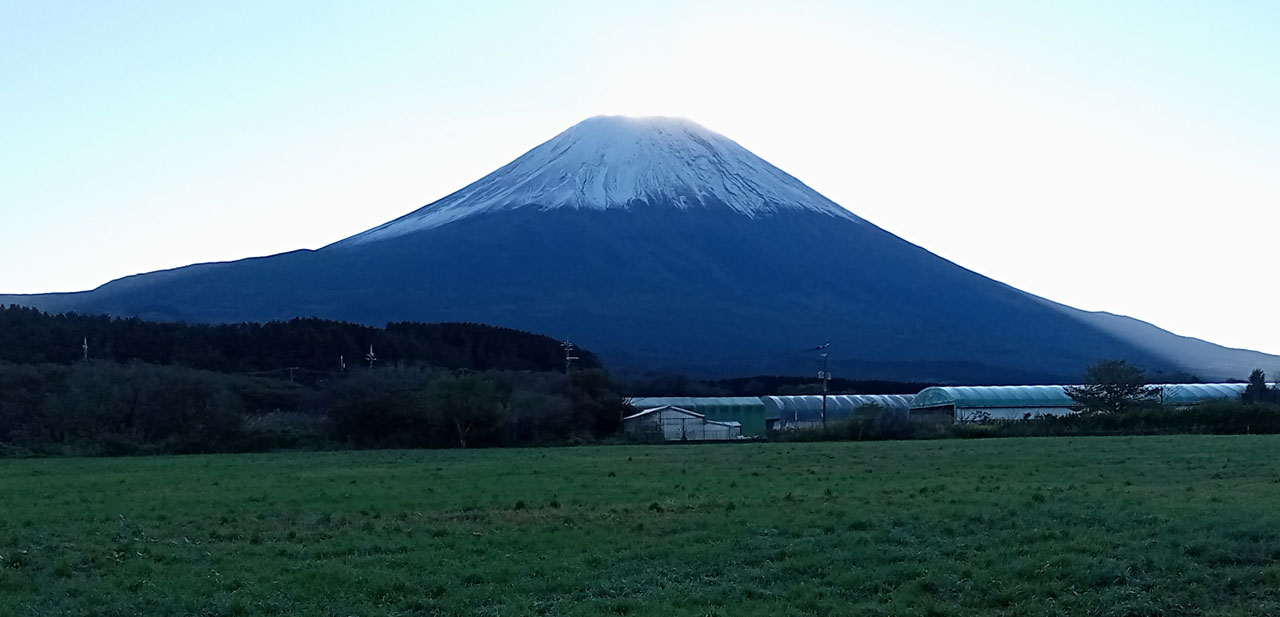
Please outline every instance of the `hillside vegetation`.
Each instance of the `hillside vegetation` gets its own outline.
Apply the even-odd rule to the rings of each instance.
[[[391,324],[381,329],[311,318],[262,324],[192,325],[73,315],[52,315],[11,306],[0,315],[0,455],[184,453],[268,450],[286,448],[462,447],[581,442],[613,434],[627,409],[619,389],[588,350],[576,350],[573,374],[566,375],[562,344],[546,336],[474,324]],[[376,352],[372,363],[362,357],[371,344]],[[89,360],[84,359],[84,340],[89,342]]]
[[[432,366],[451,369],[563,371],[564,359],[561,342],[543,335],[473,323],[391,323],[382,328],[313,318],[262,323],[198,324],[147,321],[134,318],[115,318],[101,315],[51,314],[18,306],[0,307],[0,362],[23,364],[68,364],[83,360],[86,342],[90,359],[114,362],[134,361],[223,372],[287,374],[288,369],[295,366],[297,377],[315,380],[314,373],[327,374],[340,371],[342,361],[350,368],[364,367],[370,347],[375,353],[375,366]],[[578,367],[600,369],[600,362],[592,352],[580,349]]]

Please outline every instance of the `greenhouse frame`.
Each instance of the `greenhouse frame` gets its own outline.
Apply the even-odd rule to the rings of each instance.
[[[823,395],[803,395],[801,396],[765,396],[761,398],[765,406],[765,415],[768,421],[776,421],[774,427],[780,429],[803,428],[822,425]],[[829,423],[849,419],[859,407],[866,405],[876,405],[892,413],[908,416],[914,395],[826,395],[826,419]]]
[[[1077,413],[1081,407],[1065,392],[1068,386],[1058,385],[1038,386],[950,386],[926,388],[917,394],[910,407],[914,417],[932,414],[947,415],[956,423],[990,420],[1028,419]],[[1156,393],[1153,399],[1162,403],[1180,406],[1192,405],[1208,401],[1238,399],[1248,385],[1243,383],[1213,384],[1153,384]]]

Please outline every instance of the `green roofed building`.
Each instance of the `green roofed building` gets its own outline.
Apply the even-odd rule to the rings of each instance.
[[[741,435],[747,437],[764,435],[766,431],[765,418],[765,405],[759,397],[639,397],[629,399],[630,404],[639,411],[666,406],[671,406],[695,412],[704,416],[708,421],[725,422],[738,422],[741,426]]]

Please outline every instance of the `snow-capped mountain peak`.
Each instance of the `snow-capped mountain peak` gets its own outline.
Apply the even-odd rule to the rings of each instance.
[[[529,207],[599,209],[644,207],[657,204],[682,208],[721,207],[749,217],[766,216],[779,210],[798,209],[859,221],[856,216],[728,138],[683,118],[599,116],[584,120],[481,179],[448,196],[397,219],[343,241],[339,245],[360,244],[432,228],[473,215],[500,210]]]

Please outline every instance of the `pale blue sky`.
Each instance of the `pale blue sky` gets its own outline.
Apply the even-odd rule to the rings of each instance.
[[[736,140],[861,216],[958,263],[1031,292],[1086,309],[1116,311],[1215,342],[1280,353],[1280,325],[1272,322],[1280,260],[1272,247],[1280,230],[1280,39],[1280,2],[652,2],[648,3],[0,2],[0,293],[78,290],[141,271],[321,246],[376,225],[456,190],[587,116],[610,113],[687,116]]]

